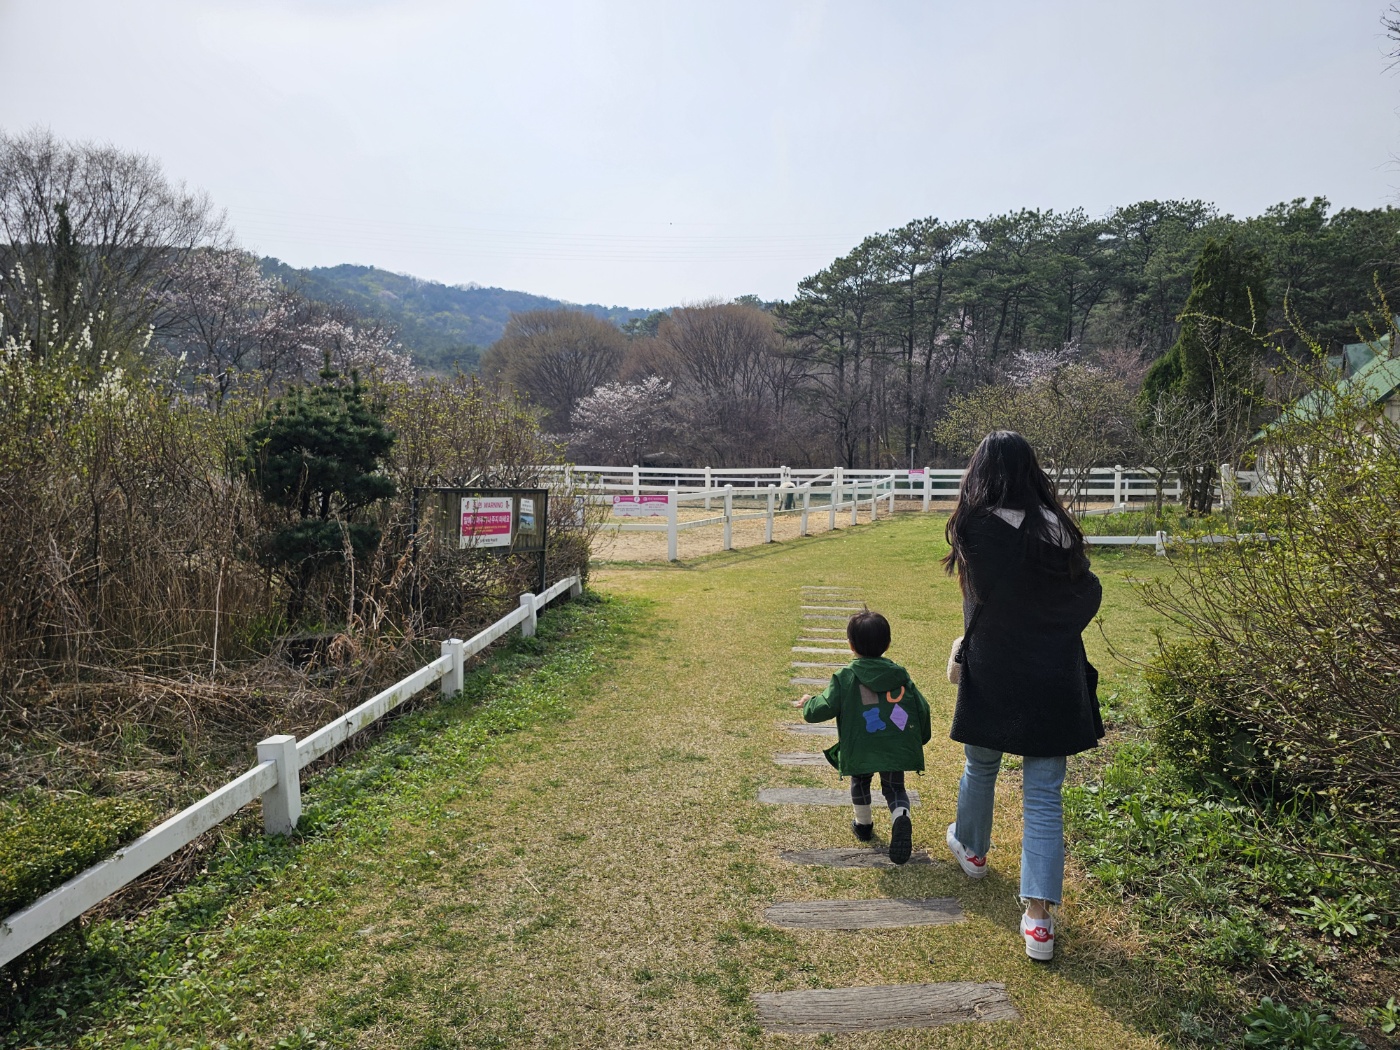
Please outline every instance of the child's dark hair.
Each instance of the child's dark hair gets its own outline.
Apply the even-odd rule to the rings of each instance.
[[[859,656],[871,658],[882,656],[889,647],[891,640],[891,631],[889,623],[885,617],[879,613],[866,610],[854,615],[849,619],[846,630],[847,638],[852,648]]]

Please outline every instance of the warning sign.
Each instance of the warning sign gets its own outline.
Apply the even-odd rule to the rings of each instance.
[[[510,496],[502,497],[462,497],[461,502],[460,533],[460,548],[472,548],[511,547],[512,537],[513,502]]]

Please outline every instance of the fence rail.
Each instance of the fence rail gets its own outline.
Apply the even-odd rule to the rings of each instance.
[[[728,486],[753,494],[771,484],[782,490],[798,489],[806,484],[821,488],[844,481],[863,484],[891,479],[899,498],[921,499],[927,511],[929,502],[954,500],[964,472],[963,468],[877,469],[759,467],[737,468],[678,468],[666,467],[573,465],[543,467],[545,472],[564,476],[569,483],[581,482],[603,495],[620,494],[664,493],[673,488],[684,493],[718,493]],[[1067,500],[1110,503],[1116,507],[1156,500],[1159,472],[1145,467],[1114,466],[1068,469],[1060,474],[1060,495]],[[1228,501],[1236,495],[1251,495],[1261,484],[1256,471],[1237,471],[1228,465],[1221,466],[1221,478],[1216,485],[1216,497]],[[1181,479],[1171,471],[1160,474],[1163,496],[1176,501],[1183,495]]]
[[[838,470],[836,479],[823,487],[813,483],[823,477],[781,488],[771,482],[758,491],[736,489],[732,482],[718,488],[667,488],[664,510],[654,516],[665,517],[665,522],[608,522],[605,527],[622,532],[666,532],[668,540],[668,561],[678,560],[678,538],[680,532],[719,524],[723,526],[723,550],[733,550],[733,523],[766,518],[764,543],[773,543],[775,518],[785,515],[800,515],[799,536],[808,536],[810,515],[822,511],[829,516],[829,529],[836,529],[838,514],[849,510],[851,525],[857,524],[860,507],[868,504],[870,520],[878,520],[880,502],[886,502],[887,513],[893,514],[898,480],[894,474],[868,479],[840,479]],[[709,510],[714,500],[722,501],[720,515],[682,521],[679,517],[680,507],[686,503],[703,503],[704,509]],[[734,499],[741,495],[762,497],[767,505],[763,510],[735,513]],[[593,502],[611,505],[612,497],[599,492],[591,497]],[[813,495],[825,497],[825,502],[813,507]]]
[[[595,504],[614,505],[615,497],[637,499],[664,493],[666,504],[653,515],[666,520],[657,522],[609,522],[603,527],[622,532],[666,532],[668,539],[668,561],[677,561],[679,532],[715,525],[724,526],[723,550],[731,550],[733,522],[765,518],[765,542],[773,542],[774,518],[787,514],[801,515],[800,536],[807,536],[810,514],[827,513],[829,529],[837,529],[838,514],[849,510],[851,524],[856,524],[860,507],[868,503],[871,521],[877,518],[881,501],[892,514],[897,498],[917,500],[926,513],[938,502],[955,500],[965,470],[925,468],[921,470],[792,469],[787,467],[726,468],[615,467],[580,465],[542,468],[559,476],[569,488],[592,493],[584,498]],[[1107,503],[1112,511],[1156,500],[1160,480],[1163,498],[1179,499],[1183,490],[1179,477],[1160,477],[1150,469],[1118,466],[1067,472],[1060,482],[1061,496],[1067,500]],[[1222,466],[1216,494],[1224,503],[1260,490],[1259,474]],[[707,512],[717,500],[721,505],[721,514],[683,521],[678,518],[681,506],[700,503]],[[1115,544],[1152,544],[1162,551],[1162,541],[1158,536],[1095,538],[1095,542]],[[735,513],[734,500],[766,502],[763,510]]]
[[[112,857],[89,868],[0,922],[0,966],[8,963],[254,801],[261,799],[265,831],[270,835],[292,832],[301,813],[299,771],[381,718],[436,681],[445,696],[462,689],[465,661],[518,625],[527,638],[535,633],[538,611],[566,593],[577,596],[582,590],[580,578],[570,575],[539,594],[521,594],[519,607],[467,641],[451,638],[442,643],[442,656],[299,741],[289,735],[272,736],[257,744],[258,764],[117,851]]]

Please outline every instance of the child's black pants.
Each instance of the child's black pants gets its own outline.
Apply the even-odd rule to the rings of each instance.
[[[904,771],[881,771],[879,775],[882,794],[891,812],[901,807],[910,808],[909,797],[905,788]],[[872,804],[871,785],[874,774],[852,774],[851,779],[851,798],[853,805],[866,806]]]

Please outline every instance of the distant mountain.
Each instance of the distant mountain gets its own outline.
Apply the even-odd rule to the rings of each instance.
[[[629,321],[647,317],[652,311],[594,304],[580,305],[522,292],[476,286],[451,286],[366,266],[346,265],[297,269],[271,257],[260,260],[264,273],[281,278],[315,300],[340,303],[393,325],[417,364],[425,370],[447,372],[458,366],[468,371],[476,367],[482,349],[499,339],[512,313],[562,307],[583,310],[621,325]]]

